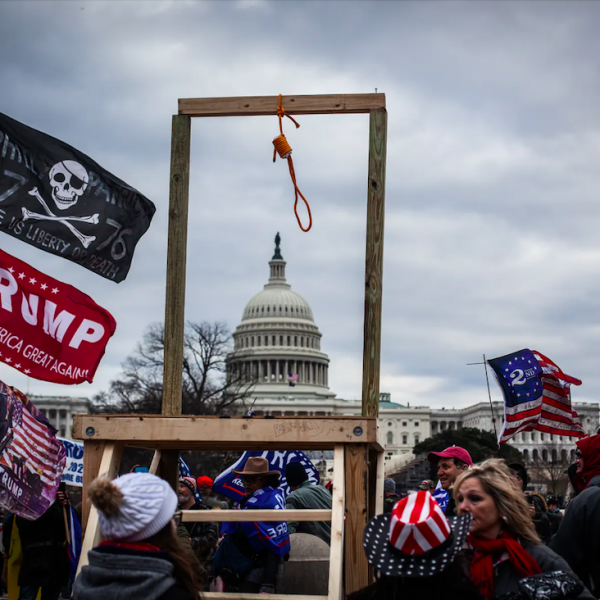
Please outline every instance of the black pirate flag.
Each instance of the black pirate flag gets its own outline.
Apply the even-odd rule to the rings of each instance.
[[[140,193],[101,167],[89,157],[63,142],[20,123],[0,113],[0,230],[39,248],[72,261],[106,278],[118,283],[126,278],[137,242],[147,230],[155,211],[155,205]]]

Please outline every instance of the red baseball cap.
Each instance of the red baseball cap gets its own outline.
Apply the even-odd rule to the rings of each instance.
[[[433,464],[437,464],[440,458],[454,458],[460,460],[470,466],[472,466],[473,462],[469,453],[464,449],[460,447],[456,446],[451,447],[447,448],[441,452],[430,452],[427,457],[428,461]]]
[[[199,487],[205,485],[211,487],[212,487],[214,482],[213,481],[210,477],[206,476],[199,476],[197,479],[197,486]]]

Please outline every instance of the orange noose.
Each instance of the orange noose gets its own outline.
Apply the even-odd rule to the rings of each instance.
[[[277,154],[283,159],[287,159],[291,178],[294,185],[295,195],[294,211],[299,225],[302,231],[307,232],[312,228],[312,217],[310,207],[308,202],[304,196],[300,191],[297,185],[295,172],[291,155],[293,150],[288,143],[282,129],[282,117],[288,117],[299,129],[300,125],[288,114],[287,114],[282,106],[282,95],[279,93],[279,101],[277,110],[277,114],[279,121],[280,135],[273,140],[274,149],[273,160],[275,163]],[[298,197],[300,196],[303,200],[307,208],[309,219],[309,224],[307,228],[304,228],[297,211]]]

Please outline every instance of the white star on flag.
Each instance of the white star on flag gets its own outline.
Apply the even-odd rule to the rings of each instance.
[[[19,279],[23,279],[25,278],[25,274],[24,273],[20,273],[18,277]]]
[[[59,292],[58,288],[53,288],[52,290],[52,294],[55,294]]]
[[[28,374],[31,372],[29,371],[31,370],[28,369],[24,370],[25,375],[26,374]]]
[[[18,369],[22,366],[20,364],[16,364],[15,367],[16,368]]]
[[[29,281],[30,284],[34,284],[38,281],[34,278],[30,278]]]
[[[48,288],[47,284],[43,283],[45,284],[41,284],[40,288],[43,290],[46,290]]]
[[[7,358],[5,362],[9,364],[13,361],[11,360],[13,359]]]
[[[13,267],[9,267],[8,270],[11,274],[14,273],[14,269]]]

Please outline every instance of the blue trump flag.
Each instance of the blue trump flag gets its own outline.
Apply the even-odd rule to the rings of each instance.
[[[291,491],[285,477],[285,466],[291,462],[300,462],[303,466],[311,483],[320,484],[320,474],[310,459],[302,451],[246,451],[238,461],[223,472],[214,480],[213,491],[221,494],[239,503],[246,493],[241,478],[232,471],[234,470],[242,470],[249,457],[262,457],[267,459],[269,464],[269,470],[279,471],[281,475],[279,488],[286,497]]]

